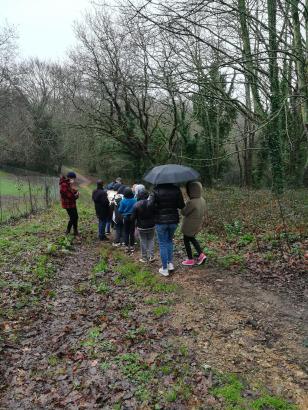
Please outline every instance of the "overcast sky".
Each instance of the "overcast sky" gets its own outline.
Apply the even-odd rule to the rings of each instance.
[[[74,20],[79,19],[85,9],[90,8],[90,0],[0,0],[0,25],[3,25],[5,21],[11,25],[15,25],[19,38],[18,43],[20,53],[22,57],[32,57],[36,56],[42,59],[62,59],[65,55],[66,50],[74,43],[74,35],[72,27]]]

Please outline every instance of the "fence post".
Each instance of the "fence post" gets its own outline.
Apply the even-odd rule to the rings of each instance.
[[[32,191],[31,186],[30,179],[31,178],[27,177],[28,183],[29,192],[30,206],[30,212],[33,213],[34,211],[33,199],[32,195]]]
[[[45,199],[46,207],[47,209],[50,205],[50,190],[49,186],[47,182],[47,180],[45,177]]]

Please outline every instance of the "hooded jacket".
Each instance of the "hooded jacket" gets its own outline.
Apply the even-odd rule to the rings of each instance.
[[[178,209],[182,209],[185,205],[181,191],[178,187],[172,184],[160,184],[155,187],[153,193],[149,199],[149,203],[153,210],[156,224],[179,224],[179,216]]]
[[[110,207],[108,198],[107,193],[104,189],[100,188],[97,189],[92,192],[92,199],[94,202],[95,206],[96,214],[99,219],[108,219],[110,215]]]
[[[76,200],[77,200],[79,196],[79,192],[75,189],[72,186],[68,177],[62,176],[60,179],[59,183],[60,189],[61,202],[62,208],[67,209],[76,208]]]
[[[186,236],[192,237],[196,235],[201,230],[206,210],[206,206],[205,201],[202,197],[202,186],[200,182],[190,182],[188,185],[188,195],[190,199],[180,213],[184,216],[182,224],[182,233]]]
[[[137,228],[144,230],[151,229],[155,227],[155,222],[153,210],[149,205],[148,196],[144,191],[140,191],[138,197],[138,202],[134,205],[132,217],[132,220],[136,221]]]

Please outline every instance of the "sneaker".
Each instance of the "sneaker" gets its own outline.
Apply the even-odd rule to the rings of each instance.
[[[160,267],[159,272],[162,276],[169,276],[169,272],[168,269],[161,268]]]
[[[174,267],[173,263],[168,263],[168,271],[174,271]]]
[[[105,236],[103,237],[98,238],[101,240],[99,241],[108,241],[109,239]]]
[[[114,247],[118,247],[122,245],[119,243],[114,242],[115,243],[112,243],[113,248]]]
[[[184,260],[182,263],[182,265],[187,266],[194,266],[196,263],[194,259],[186,259],[188,260]]]
[[[149,258],[149,262],[151,262],[151,263],[155,261],[156,259],[154,255],[153,257],[151,257]]]
[[[120,244],[122,245],[120,246],[125,247],[126,246],[124,242]]]
[[[141,259],[140,257],[139,262],[143,263],[147,263],[147,260],[142,258]]]
[[[201,253],[197,259],[196,261],[197,265],[201,265],[206,262],[207,256],[203,253]]]

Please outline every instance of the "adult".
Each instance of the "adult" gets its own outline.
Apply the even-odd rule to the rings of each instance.
[[[121,185],[122,187],[122,180],[119,176],[115,181],[113,181],[106,185],[106,187],[105,187],[107,190],[116,191],[120,188]]]
[[[102,180],[97,180],[97,188],[93,191],[92,196],[92,200],[94,201],[96,213],[98,220],[98,229],[99,239],[102,241],[107,240],[106,233],[106,226],[109,221],[110,217],[110,207],[107,192],[104,188]]]
[[[67,224],[66,234],[69,235],[73,226],[73,230],[74,236],[79,237],[78,226],[78,213],[77,209],[76,202],[79,197],[79,193],[75,186],[76,176],[75,172],[70,171],[72,172],[68,172],[66,176],[61,176],[59,183],[60,188],[60,192],[61,202],[62,208],[66,210],[69,217],[68,226]]]
[[[179,222],[179,214],[178,209],[182,209],[185,205],[181,190],[175,184],[161,184],[154,187],[154,191],[149,200],[149,203],[154,212],[157,236],[159,245],[162,266],[159,270],[159,273],[164,276],[168,276],[170,271],[174,271],[173,258],[173,238]]]

